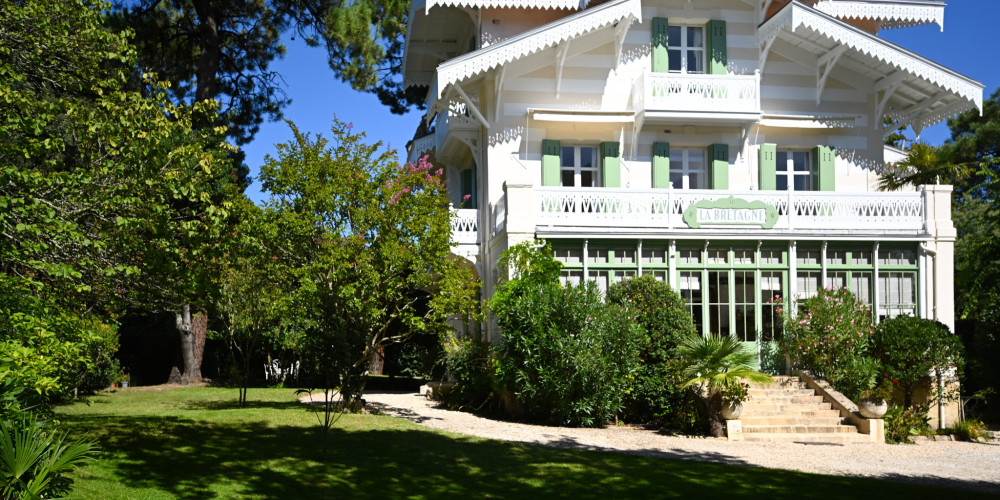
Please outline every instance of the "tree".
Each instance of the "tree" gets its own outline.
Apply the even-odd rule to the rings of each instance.
[[[937,321],[909,316],[898,316],[881,322],[873,336],[873,352],[889,375],[897,380],[904,395],[904,407],[909,408],[913,405],[914,393],[920,383],[928,378],[931,373],[936,373],[939,380],[943,373],[953,368],[960,370],[963,362],[962,345],[957,336],[953,335],[945,325]]]
[[[309,46],[325,45],[333,74],[357,90],[374,93],[395,113],[403,113],[412,105],[422,106],[427,89],[404,89],[400,78],[405,31],[411,2],[404,0],[363,0],[347,2],[343,0],[124,0],[115,8],[117,23],[135,30],[142,71],[152,71],[173,82],[172,92],[177,102],[191,103],[213,98],[223,104],[218,123],[229,127],[228,135],[239,145],[249,143],[264,119],[279,119],[283,108],[290,102],[283,92],[281,76],[268,67],[274,60],[283,56],[286,50],[280,39],[282,33],[291,32],[303,38]]]
[[[1000,328],[1000,235],[997,228],[1000,220],[1000,117],[1000,88],[984,101],[982,115],[976,110],[971,110],[947,121],[952,134],[944,146],[956,160],[974,166],[972,175],[955,186],[953,218],[958,235],[955,245],[955,300],[960,319],[955,330],[962,338],[967,356],[967,368],[962,389],[972,392],[1000,384],[1000,372],[997,368],[1000,357],[1000,337],[996,333]]]
[[[969,165],[951,162],[949,149],[935,147],[920,142],[912,144],[904,160],[894,165],[887,167],[884,173],[880,175],[879,184],[880,189],[890,191],[899,190],[906,186],[915,186],[946,183],[951,184],[962,180],[969,176],[970,172]]]
[[[344,407],[356,407],[364,388],[363,376],[371,359],[384,346],[417,332],[445,332],[447,314],[468,312],[474,303],[474,279],[451,255],[450,214],[441,171],[425,161],[401,166],[394,161],[395,151],[379,151],[382,143],[366,144],[363,133],[353,133],[351,125],[334,120],[332,141],[302,133],[292,125],[295,140],[277,146],[277,158],[268,157],[259,178],[270,195],[264,210],[273,212],[281,229],[283,253],[276,256],[290,266],[301,286],[297,293],[309,317],[300,347],[304,371],[313,375],[312,388],[338,388]],[[416,308],[423,291],[432,295],[427,308]]]
[[[210,195],[204,186],[220,184],[221,163],[227,153],[219,129],[194,130],[193,123],[214,112],[209,104],[181,107],[171,104],[156,81],[147,77],[145,92],[126,90],[126,75],[136,57],[124,34],[108,32],[102,21],[103,4],[89,0],[60,1],[42,0],[9,5],[0,10],[0,75],[0,200],[0,269],[3,279],[2,293],[8,293],[21,315],[11,315],[4,338],[10,347],[32,348],[19,329],[66,314],[66,325],[85,325],[89,316],[112,318],[129,305],[154,303],[184,292],[194,280],[179,279],[180,263],[200,260],[211,243],[221,238],[218,229],[227,217],[224,197]],[[60,327],[52,330],[57,338],[70,339],[80,331]],[[29,308],[15,296],[26,292],[41,302]],[[151,282],[151,275],[171,277]]]
[[[222,333],[230,352],[232,378],[239,386],[239,405],[245,407],[247,389],[251,373],[251,363],[260,358],[262,347],[277,344],[282,331],[296,321],[292,309],[294,285],[289,267],[276,255],[281,251],[272,243],[281,241],[276,227],[265,212],[247,200],[238,206],[239,222],[234,231],[233,242],[222,260],[219,279],[219,297],[217,309],[224,326]]]
[[[723,417],[721,413],[723,402],[723,391],[730,387],[743,381],[760,382],[770,382],[771,376],[754,370],[752,366],[756,359],[756,354],[748,350],[739,339],[733,336],[711,336],[691,335],[683,340],[680,346],[680,353],[684,364],[682,372],[687,381],[684,387],[693,387],[706,404],[709,415],[710,432],[713,437],[724,437]]]

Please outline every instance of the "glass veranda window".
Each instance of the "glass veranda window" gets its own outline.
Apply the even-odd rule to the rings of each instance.
[[[561,146],[561,185],[567,187],[596,187],[600,186],[598,163],[598,150],[596,146]]]
[[[668,27],[669,44],[668,51],[669,71],[680,73],[704,73],[704,59],[705,55],[704,28],[700,26],[679,26],[673,25]]]
[[[814,189],[812,166],[811,158],[809,152],[803,151],[778,151],[776,154],[776,190],[810,191]]]

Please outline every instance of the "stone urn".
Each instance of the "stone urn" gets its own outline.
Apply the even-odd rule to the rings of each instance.
[[[888,408],[888,404],[886,400],[879,398],[864,398],[858,401],[859,412],[863,417],[871,419],[882,419]]]
[[[724,419],[729,420],[733,420],[738,419],[741,417],[743,410],[743,406],[741,402],[723,402],[721,410],[721,414]]]

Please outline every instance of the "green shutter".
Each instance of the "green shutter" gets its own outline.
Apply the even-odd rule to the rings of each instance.
[[[710,188],[724,190],[729,188],[728,178],[729,166],[728,144],[712,144],[708,149],[710,184]]]
[[[727,52],[726,29],[726,22],[722,20],[711,20],[706,25],[706,49],[707,59],[705,72],[708,74],[727,74]]]
[[[815,171],[815,189],[819,191],[835,191],[835,152],[834,148],[825,146],[819,146],[814,149],[813,154],[816,168]]]
[[[602,175],[604,187],[616,188],[621,187],[619,142],[604,142],[600,144],[600,151],[602,162]]]
[[[776,144],[761,144],[759,151],[759,190],[776,190]]]
[[[653,18],[652,22],[651,47],[652,72],[659,73],[666,73],[669,69],[669,54],[668,49],[669,45],[668,18]]]
[[[477,169],[476,164],[473,160],[472,167],[470,170],[471,174],[470,186],[470,190],[469,194],[471,195],[468,206],[466,207],[474,209],[478,208],[477,183]]]
[[[471,208],[473,188],[473,170],[469,169],[461,171],[460,177],[461,183],[461,191],[462,201],[461,206],[464,208]],[[469,201],[465,201],[465,196],[470,196]]]
[[[670,150],[669,143],[663,142],[653,142],[652,173],[652,188],[666,188],[670,187]]]
[[[542,186],[560,186],[560,142],[557,140],[542,140]]]

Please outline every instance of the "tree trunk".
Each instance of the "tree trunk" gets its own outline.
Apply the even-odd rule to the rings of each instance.
[[[716,390],[710,396],[707,402],[709,414],[709,429],[711,437],[725,437],[725,427],[724,420],[721,413],[722,405],[722,395],[720,391]]]
[[[177,313],[176,320],[177,327],[180,334],[182,356],[184,363],[184,368],[181,378],[181,384],[186,385],[202,382],[201,363],[203,355],[207,326],[207,315],[203,312],[197,314],[192,318],[189,304],[183,304],[181,312]]]
[[[217,20],[215,11],[210,0],[194,0],[193,5],[198,18],[198,36],[200,55],[196,72],[196,88],[195,96],[197,101],[215,98],[218,92],[216,77],[220,62],[220,45]]]

